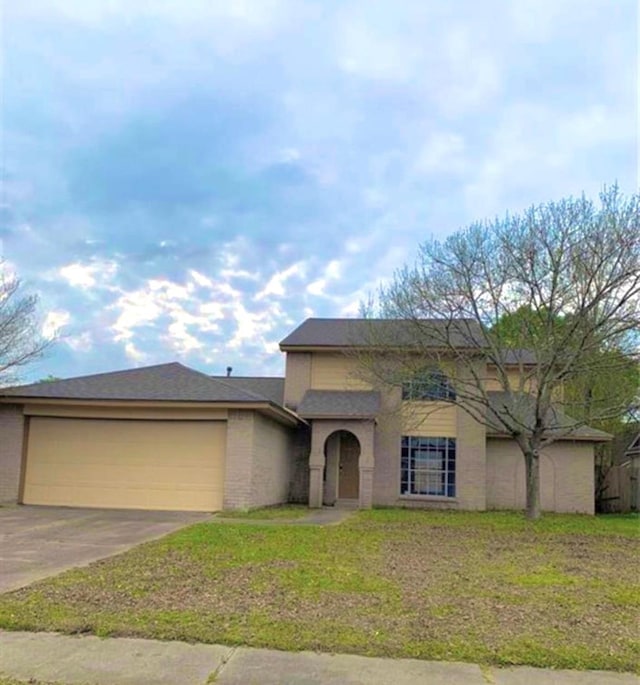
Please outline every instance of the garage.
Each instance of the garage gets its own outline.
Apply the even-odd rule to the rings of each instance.
[[[226,444],[226,421],[134,420],[32,416],[29,420],[22,502],[29,504],[138,509],[213,511],[222,509]]]

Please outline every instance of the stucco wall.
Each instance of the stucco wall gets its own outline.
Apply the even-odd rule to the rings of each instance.
[[[0,405],[0,503],[17,502],[19,494],[24,426],[24,418],[21,407],[17,405]]]
[[[541,506],[543,510],[561,512],[594,514],[594,456],[593,443],[562,441],[550,446],[543,451],[540,462]],[[488,439],[487,444],[487,506],[491,509],[524,509],[526,500],[525,487],[525,471],[524,458],[515,441],[504,439]]]

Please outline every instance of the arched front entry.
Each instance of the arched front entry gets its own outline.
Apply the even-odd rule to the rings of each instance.
[[[358,438],[350,431],[342,429],[334,432],[326,438],[324,448],[325,460],[323,503],[331,505],[340,500],[358,503],[360,491],[360,481],[359,460],[361,452],[361,447]]]
[[[314,419],[311,424],[311,448],[309,458],[309,506],[320,507],[324,504],[333,504],[342,499],[351,501],[362,509],[372,507],[374,455],[374,440],[375,422],[370,419],[336,420],[337,419],[323,420]]]

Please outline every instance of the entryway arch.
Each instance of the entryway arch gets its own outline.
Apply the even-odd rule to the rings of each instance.
[[[357,436],[351,431],[344,429],[337,429],[326,438],[324,446],[325,463],[323,497],[323,503],[331,505],[341,500],[347,502],[357,503],[360,495],[360,464],[361,446]]]
[[[361,508],[368,508],[372,506],[373,487],[374,443],[375,421],[371,419],[354,419],[350,420],[338,419],[314,419],[311,423],[311,448],[309,458],[309,506],[320,507],[324,504],[335,504],[340,495],[339,486],[340,448],[344,442],[345,454],[350,453],[354,456],[345,457],[343,464],[343,474],[345,468],[357,468],[357,493],[355,497],[345,497]],[[343,494],[353,493],[355,488],[352,480],[351,490],[342,490]],[[343,486],[349,483],[348,473],[343,479]]]

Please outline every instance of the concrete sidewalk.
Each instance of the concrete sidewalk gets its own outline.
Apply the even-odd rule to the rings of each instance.
[[[504,669],[480,667],[474,664],[371,658],[347,655],[334,655],[305,652],[292,653],[270,650],[121,638],[74,637],[48,633],[0,632],[0,674],[27,681],[31,678],[68,685],[204,685],[209,682],[218,685],[389,685],[413,685],[422,683],[434,685],[637,685],[640,681],[635,675],[590,671],[559,671],[521,667]]]

